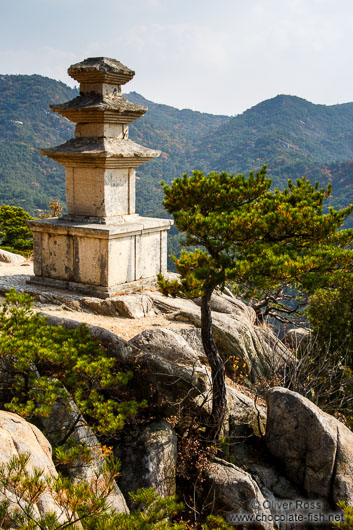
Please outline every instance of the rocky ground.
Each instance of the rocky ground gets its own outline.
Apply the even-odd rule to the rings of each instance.
[[[334,510],[337,502],[343,500],[353,505],[353,433],[335,418],[326,414],[301,395],[281,387],[272,388],[267,394],[267,402],[255,399],[254,383],[264,379],[270,382],[272,374],[296,360],[293,354],[269,329],[256,325],[254,311],[232,295],[218,293],[212,297],[213,334],[219,350],[227,359],[237,359],[248,368],[244,377],[247,387],[232,382],[232,365],[227,363],[227,411],[222,434],[228,445],[223,457],[215,456],[204,470],[205,488],[212,497],[215,513],[245,512],[263,516],[260,528],[271,530],[278,526],[271,520],[281,500],[313,499],[320,503],[322,513]],[[180,446],[186,435],[177,431],[171,418],[194,411],[207,422],[210,412],[212,391],[211,376],[200,338],[200,301],[165,298],[157,290],[104,300],[58,291],[50,291],[25,283],[32,272],[32,263],[24,262],[12,265],[0,263],[0,292],[3,296],[10,286],[35,295],[35,309],[46,314],[50,325],[60,324],[72,329],[85,322],[93,336],[109,349],[110,353],[134,371],[134,382],[146,395],[141,396],[149,402],[148,389],[153,388],[155,394],[163,398],[164,416],[138,425],[114,448],[122,462],[122,475],[112,501],[120,511],[126,510],[127,492],[140,487],[154,487],[159,494],[167,495],[175,493],[180,469]],[[71,436],[95,447],[98,443],[88,425],[81,421]],[[29,428],[22,419],[3,411],[0,415],[0,429],[11,430],[14,423],[26,433]],[[56,427],[71,423],[77,413],[74,402],[70,408],[57,411],[51,419]],[[95,469],[76,470],[72,477],[86,481]],[[52,444],[51,433],[56,431],[43,421],[43,432]],[[285,527],[304,530],[313,526],[294,523]],[[47,454],[47,443],[44,438],[40,444]],[[13,454],[12,448],[8,457],[0,452],[0,462]],[[15,449],[19,453],[24,450],[18,444]]]
[[[100,326],[114,333],[127,340],[132,338],[144,330],[153,327],[160,328],[167,327],[179,329],[183,329],[193,327],[186,323],[168,320],[162,313],[148,316],[143,315],[137,319],[128,318],[117,314],[113,316],[97,314],[93,311],[88,309],[82,310],[78,303],[83,297],[68,294],[61,291],[53,291],[49,288],[46,290],[41,287],[30,286],[26,285],[26,281],[33,275],[33,261],[27,260],[22,263],[0,263],[0,295],[0,301],[4,300],[4,294],[10,287],[14,287],[20,291],[26,291],[37,296],[35,307],[39,310],[47,314],[63,318],[69,318],[90,325]]]

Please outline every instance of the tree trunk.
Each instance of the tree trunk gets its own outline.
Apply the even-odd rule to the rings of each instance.
[[[211,368],[213,397],[212,395],[212,411],[210,424],[207,430],[207,436],[210,441],[214,441],[218,439],[225,416],[227,400],[226,399],[225,373],[224,362],[219,354],[213,337],[212,326],[212,318],[210,304],[211,298],[214,288],[207,288],[201,300],[201,332],[203,347]]]

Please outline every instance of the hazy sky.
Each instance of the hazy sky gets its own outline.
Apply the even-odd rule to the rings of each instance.
[[[281,94],[297,95],[316,103],[332,104],[353,101],[353,0],[82,0],[0,0],[0,74],[29,74],[36,73],[74,84],[67,74],[68,66],[87,57],[106,56],[115,58],[136,71],[135,79],[126,86],[126,91],[134,90],[153,101],[206,112],[233,115],[241,112],[265,99]]]

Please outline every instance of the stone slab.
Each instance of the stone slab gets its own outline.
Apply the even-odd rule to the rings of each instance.
[[[11,288],[15,288],[18,293],[28,293],[41,303],[50,305],[63,306],[67,309],[81,310],[91,312],[92,310],[100,314],[104,314],[107,302],[110,298],[114,301],[116,296],[128,294],[150,292],[159,289],[155,278],[145,279],[116,286],[116,294],[107,296],[104,291],[91,289],[90,286],[85,285],[81,286],[76,284],[72,287],[68,286],[68,282],[56,281],[52,281],[46,282],[33,276],[33,269],[31,265],[27,267],[22,266],[24,272],[13,274],[7,274],[3,275],[0,267],[0,295],[5,295]],[[114,310],[112,314],[117,315]],[[20,269],[20,265],[16,268]]]
[[[45,290],[53,289],[58,290],[62,293],[65,291],[72,293],[82,294],[91,297],[103,299],[113,298],[122,295],[142,292],[153,289],[154,290],[159,288],[155,277],[141,279],[136,281],[118,284],[108,287],[103,287],[94,285],[90,285],[77,282],[72,282],[32,276],[27,281],[28,286],[34,286],[41,287]]]
[[[69,140],[63,144],[47,149],[40,149],[40,153],[67,167],[106,167],[115,168],[124,167],[135,168],[155,157],[160,156],[160,151],[147,148],[140,145],[128,139],[110,138],[101,137],[95,138],[84,137]]]
[[[60,218],[53,218],[27,221],[30,229],[36,232],[46,232],[67,233],[71,235],[78,235],[88,237],[94,237],[111,239],[117,237],[124,237],[128,234],[133,235],[156,230],[167,229],[173,224],[173,220],[156,218],[144,217],[137,215],[132,215],[130,220],[130,216],[123,216],[123,222],[112,225],[95,224],[95,223],[74,222]]]
[[[65,103],[54,105],[50,105],[51,110],[56,112],[68,119],[77,123],[91,123],[97,122],[97,118],[102,122],[109,122],[111,117],[115,123],[127,124],[132,122],[142,116],[146,112],[147,108],[130,102],[117,93],[101,95],[93,93],[83,94]]]

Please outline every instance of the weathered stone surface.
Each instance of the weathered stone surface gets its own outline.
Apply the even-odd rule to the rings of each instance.
[[[259,515],[259,521],[255,527],[269,530],[275,527],[269,522],[265,522],[261,521],[261,514],[266,520],[271,514],[270,510],[264,507],[265,499],[256,482],[248,473],[232,464],[223,460],[217,458],[210,466],[206,472],[215,496],[215,506],[217,511],[224,514],[239,513],[247,513],[254,516]]]
[[[239,439],[243,438],[243,440],[253,435],[260,437],[265,433],[266,419],[266,409],[259,404],[256,404],[252,398],[232,386],[226,385],[227,395],[227,411],[225,423],[225,432],[229,434],[231,440],[235,445],[239,443]]]
[[[53,444],[59,444],[65,435],[72,430],[69,439],[79,443],[85,444],[90,451],[91,459],[89,463],[77,460],[68,467],[68,473],[74,482],[84,482],[89,483],[96,480],[98,488],[101,480],[103,483],[102,468],[104,464],[104,458],[100,451],[100,445],[98,439],[82,417],[76,405],[72,399],[67,402],[58,400],[54,406],[53,412],[49,418],[43,418],[42,421],[46,435]],[[128,509],[124,497],[116,484],[114,488],[107,500],[109,505],[119,513],[128,513]]]
[[[114,92],[114,87],[108,84],[94,85],[85,82],[85,86],[80,89],[80,96],[69,102],[59,105],[52,105],[51,109],[77,124],[75,132],[76,138],[90,137],[94,138],[92,127],[88,127],[84,125],[104,125],[108,124],[113,126],[110,130],[105,127],[96,129],[97,132],[96,137],[101,137],[121,139],[128,139],[127,125],[140,117],[146,112],[147,108],[133,104],[123,98]],[[112,134],[116,125],[124,125],[124,133],[116,135]],[[90,93],[93,88],[95,93]]]
[[[279,368],[293,361],[293,355],[279,339],[275,336],[271,330],[253,325],[253,312],[240,302],[234,305],[235,309],[232,314],[212,311],[214,337],[220,353],[225,356],[234,355],[247,365],[250,380],[254,381],[259,377],[271,375],[274,366]],[[159,293],[149,293],[159,311],[171,314],[171,318],[187,322],[199,328],[201,327],[201,321],[200,308],[193,301],[176,298],[166,297]],[[229,311],[231,302],[228,296],[214,298],[218,308]]]
[[[87,309],[92,312],[96,314],[108,316],[116,316],[117,313],[113,304],[110,300],[102,300],[98,298],[89,297],[85,297],[80,299],[80,305],[83,309]]]
[[[32,466],[40,468],[44,470],[49,477],[51,475],[56,476],[56,471],[52,459],[52,452],[51,445],[38,428],[25,420],[16,414],[4,411],[0,411],[0,428],[3,439],[2,448],[6,446],[12,450],[10,456],[17,456],[26,453],[30,453],[31,457],[30,461]],[[9,458],[9,454],[2,450],[0,453],[0,460],[5,463]]]
[[[164,220],[131,216],[131,220],[115,225],[74,223],[60,219],[47,219],[30,221],[31,228],[34,232],[34,267],[35,277],[30,281],[37,283],[84,293],[103,298],[124,293],[124,284],[134,282],[143,288],[143,279],[155,279],[157,273],[165,271],[167,266],[166,242],[167,236],[166,231],[170,226],[170,220]]]
[[[249,319],[253,323],[255,323],[256,317],[255,311],[250,307],[245,304],[240,300],[232,296],[222,293],[215,292],[212,296],[210,306],[211,304],[211,310],[218,313],[224,313],[236,319],[242,319],[245,317]],[[198,306],[201,306],[201,300],[202,299],[198,298],[193,300]]]
[[[267,397],[268,409],[266,440],[267,447],[274,456],[281,461],[290,480],[299,486],[303,487],[310,498],[323,497],[333,504],[342,499],[352,506],[353,500],[353,433],[339,421],[324,412],[307,399],[296,393],[279,387],[270,390]]]
[[[128,139],[128,127],[126,124],[94,123],[77,123],[75,130],[75,138],[88,137],[113,137],[121,139]]]
[[[269,330],[254,326],[248,319],[236,320],[228,315],[213,313],[213,327],[215,340],[220,352],[227,355],[237,355],[247,366],[250,380],[253,381],[260,377],[270,375],[274,365],[281,366],[285,366],[291,358],[291,354],[279,339]],[[195,318],[192,314],[190,321],[196,325],[197,323],[201,324],[199,317]]]
[[[127,499],[128,499],[128,492],[136,490],[143,487],[153,487],[159,495],[164,496],[174,495],[176,490],[177,438],[175,432],[167,421],[162,420],[141,428],[133,438],[130,434],[123,444],[119,453],[122,463],[122,470],[119,484]]]
[[[272,493],[275,497],[285,499],[300,499],[302,496],[301,491],[292,484],[288,479],[283,476],[273,467],[257,464],[251,464],[248,468],[249,473],[254,477],[261,488],[262,493],[267,490]]]
[[[179,298],[167,297],[158,291],[152,291],[147,293],[152,299],[155,305],[162,313],[171,314],[176,314],[181,311],[190,312],[196,312],[200,313],[200,309],[192,300]]]
[[[132,79],[135,73],[134,71],[115,59],[106,57],[92,57],[70,66],[68,70],[69,75],[79,82],[86,81],[102,82],[107,81],[117,84],[123,84]]]
[[[177,335],[182,337],[189,345],[194,351],[196,356],[205,364],[209,364],[206,356],[205,355],[201,335],[201,329],[193,327],[191,328],[174,328],[173,330]]]
[[[140,388],[143,398],[147,398],[150,386],[162,396],[171,413],[175,413],[182,402],[185,407],[198,407],[201,415],[205,415],[205,422],[210,413],[212,404],[212,383],[210,371],[205,366],[201,365],[202,357],[200,353],[192,349],[193,343],[182,342],[183,352],[188,357],[174,356],[171,346],[171,334],[160,334],[160,330],[149,330],[148,336],[152,339],[150,344],[155,344],[153,335],[156,333],[158,347],[152,347],[134,344],[134,339],[128,343],[111,332],[96,326],[89,326],[92,336],[109,347],[109,351],[115,355],[126,365],[133,369],[137,364],[141,369],[141,380],[139,380],[139,372],[135,373],[134,382]],[[262,406],[254,404],[254,400],[237,389],[227,385],[227,411],[224,424],[224,435],[231,435],[237,444],[239,436],[260,436],[265,430],[266,413]],[[73,329],[79,326],[79,322],[72,320],[55,317],[50,315],[47,322],[52,325],[61,325]],[[200,346],[199,330],[172,330],[178,332],[172,339],[190,335],[195,331],[194,341]],[[142,393],[146,388],[146,396]]]
[[[149,296],[142,294],[136,294],[132,295],[127,295],[114,297],[111,301],[112,304],[120,316],[131,318],[133,319],[146,317],[150,316],[154,316],[156,314],[154,309],[152,300]]]
[[[27,260],[22,256],[5,250],[0,249],[0,262],[7,263],[11,263],[16,264],[23,263]]]
[[[52,460],[52,453],[51,446],[39,429],[19,416],[10,412],[0,411],[0,463],[6,463],[13,457],[17,457],[26,453],[31,455],[26,469],[30,472],[35,468],[41,469],[44,473],[45,478],[56,477],[57,473]],[[64,522],[62,511],[56,503],[51,495],[47,490],[38,500],[34,505],[34,514],[37,516],[44,516],[48,511],[52,511],[57,514],[59,521]],[[5,496],[11,500],[16,501],[11,492],[7,492]]]
[[[164,359],[179,364],[190,366],[201,365],[199,355],[185,339],[179,334],[174,332],[174,330],[166,328],[159,328],[155,329],[147,329],[130,340],[131,343],[143,350],[150,351]]]
[[[136,282],[136,288],[143,279],[149,280],[166,271],[167,263],[167,243],[166,230],[170,228],[173,221],[138,217],[135,213],[135,168],[147,161],[160,155],[160,151],[144,147],[128,139],[128,124],[144,114],[147,108],[129,102],[121,96],[121,85],[133,78],[134,72],[114,59],[101,57],[87,59],[70,67],[69,74],[80,82],[80,96],[69,102],[52,106],[53,110],[77,123],[75,131],[76,137],[61,145],[39,150],[43,154],[66,167],[66,189],[68,212],[66,219],[36,220],[28,223],[34,234],[34,282],[43,285],[81,292],[104,298],[135,290],[129,286],[126,291],[124,285]],[[109,225],[105,232],[100,225]]]
[[[210,388],[209,383],[209,373],[204,366],[195,368],[179,365],[175,362],[166,361],[152,352],[141,350],[132,344],[119,337],[115,334],[103,328],[96,326],[88,325],[91,335],[108,348],[111,354],[115,356],[126,365],[134,368],[137,364],[141,369],[141,384],[137,383],[142,391],[145,387],[148,392],[148,385],[153,385],[156,391],[161,392],[165,399],[173,403],[187,397],[191,404],[196,397],[200,401],[204,399],[204,393],[208,393]],[[47,318],[48,325],[61,325],[69,329],[75,329],[80,326],[80,322],[71,319],[61,318],[43,313]],[[137,381],[140,372],[136,372],[134,381]]]
[[[60,219],[80,224],[84,220],[90,224],[122,224],[123,231],[127,232],[125,223],[138,223],[139,218],[135,211],[135,170],[131,168],[118,168],[108,169],[93,167],[68,167],[66,171],[66,197],[68,214]],[[112,189],[117,191],[112,195]]]
[[[307,346],[310,341],[311,337],[311,330],[307,328],[295,328],[288,331],[284,337],[283,342],[290,348],[294,350]]]
[[[177,358],[173,360],[167,359],[157,353],[152,349],[140,349],[133,344],[122,339],[113,333],[100,327],[88,325],[88,327],[92,336],[109,348],[110,353],[114,355],[127,366],[133,369],[138,365],[140,370],[135,372],[134,383],[140,390],[143,398],[147,398],[150,386],[165,399],[165,405],[172,414],[182,404],[187,407],[198,407],[200,414],[204,414],[206,420],[210,413],[212,404],[212,383],[210,371],[205,366],[196,364],[192,366],[183,364]],[[241,424],[247,429],[247,434],[254,433],[257,437],[264,430],[265,414],[263,407],[254,404],[252,399],[233,387],[227,385],[227,396],[228,404],[224,427],[225,434],[234,433],[234,425]],[[73,320],[47,315],[49,325],[62,325],[69,329],[75,329],[81,324]],[[146,388],[146,395],[142,394]]]
[[[101,161],[102,163],[99,167],[132,167],[137,167],[149,160],[160,155],[160,151],[150,149],[142,146],[128,139],[102,138],[81,138],[83,137],[69,140],[63,144],[47,149],[40,149],[41,154],[49,157],[65,166],[75,167],[75,163],[82,164],[81,160],[85,160],[85,163],[89,166],[97,167],[97,163]],[[124,159],[128,159],[128,163],[124,162]]]
[[[72,119],[71,111],[82,109],[93,111],[116,111],[121,115],[123,124],[127,122],[124,118],[126,114],[129,118],[131,114],[135,119],[142,116],[148,108],[132,103],[119,95],[103,95],[92,93],[88,95],[81,95],[68,102],[50,106],[51,110],[55,111],[64,116]],[[100,121],[104,121],[103,115]],[[76,120],[80,122],[84,120]]]

